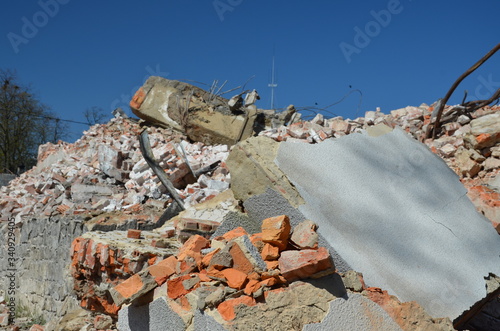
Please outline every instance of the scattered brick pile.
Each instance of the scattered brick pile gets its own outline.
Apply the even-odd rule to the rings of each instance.
[[[241,227],[237,228],[211,240],[198,235],[191,236],[180,249],[177,255],[169,257],[151,266],[127,279],[110,290],[114,303],[118,306],[137,300],[155,288],[154,297],[167,296],[172,306],[188,311],[194,309],[216,308],[224,320],[231,321],[235,316],[235,307],[240,304],[255,305],[266,292],[274,288],[287,287],[290,282],[300,279],[323,276],[335,272],[333,261],[327,249],[318,246],[318,237],[315,224],[308,220],[296,226],[292,234],[289,218],[284,215],[263,220],[262,232],[250,235]]]
[[[178,249],[179,245],[176,240],[167,239],[174,233],[164,232],[160,234],[155,232],[145,232],[131,229],[127,231],[116,231],[104,233],[97,239],[89,233],[75,239],[71,247],[71,273],[74,279],[74,291],[81,302],[81,306],[95,312],[100,312],[115,316],[119,309],[113,302],[107,291],[112,287],[124,280],[154,264],[158,260],[163,259],[171,255]]]
[[[55,145],[50,143],[40,146],[37,166],[13,180],[9,186],[2,187],[0,191],[0,219],[4,221],[9,217],[16,217],[16,223],[22,222],[22,217],[34,215],[79,214],[98,211],[105,212],[133,210],[136,215],[145,206],[157,207],[162,210],[171,199],[157,177],[147,165],[141,154],[137,137],[142,130],[139,124],[129,119],[118,117],[112,119],[109,124],[95,125],[85,132],[83,137],[72,144],[61,142]],[[168,129],[156,128],[148,128],[151,146],[156,158],[188,205],[197,203],[214,196],[229,186],[228,172],[223,163],[229,153],[226,145],[206,146],[200,143],[191,144],[183,140],[185,137]],[[222,165],[215,167],[211,175],[203,174],[197,180],[191,173],[222,161]],[[154,222],[158,217],[145,216],[146,221]]]
[[[287,216],[279,216],[264,220],[261,233],[248,234],[241,227],[210,240],[218,225],[217,221],[189,218],[178,218],[173,226],[156,232],[134,230],[109,232],[95,236],[87,234],[75,239],[71,247],[72,273],[75,280],[75,291],[83,307],[115,317],[121,306],[128,303],[166,297],[172,309],[180,314],[198,309],[213,310],[226,322],[234,322],[238,305],[257,306],[268,297],[290,288],[295,280],[326,275],[335,271],[332,259],[325,248],[319,247],[315,223],[306,220],[292,230]],[[92,126],[75,144],[62,143],[41,145],[39,151],[38,166],[13,180],[10,185],[0,189],[0,221],[15,216],[17,224],[27,216],[61,214],[65,215],[92,214],[91,222],[104,228],[105,223],[155,223],[171,200],[158,179],[143,160],[137,137],[143,128],[131,119],[116,117],[109,124]],[[263,131],[259,134],[281,141],[319,143],[327,139],[365,131],[375,136],[398,126],[416,139],[421,140],[453,169],[467,188],[469,196],[479,210],[489,218],[500,234],[500,182],[497,178],[500,171],[500,107],[486,107],[465,115],[458,106],[446,106],[443,116],[443,135],[436,139],[423,140],[434,106],[423,105],[419,107],[407,107],[384,114],[379,111],[368,111],[363,118],[352,120],[337,117],[326,120],[320,113],[310,121],[298,122]],[[229,188],[231,178],[225,163],[229,151],[226,145],[207,146],[200,143],[187,143],[183,136],[168,129],[148,128],[152,150],[188,207],[211,199]],[[411,324],[401,311],[412,310],[409,304],[396,303],[385,291],[364,286],[362,279],[356,284],[358,291],[381,305],[405,330]],[[193,174],[211,165],[212,170],[195,178]]]

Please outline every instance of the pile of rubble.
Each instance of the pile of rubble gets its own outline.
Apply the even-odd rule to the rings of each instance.
[[[241,227],[237,228],[211,240],[198,235],[191,236],[180,249],[177,255],[169,257],[127,279],[109,291],[118,306],[138,300],[155,288],[153,300],[164,296],[174,310],[183,311],[182,316],[189,321],[196,310],[204,310],[212,307],[217,320],[233,321],[237,314],[239,305],[255,306],[261,296],[267,297],[266,292],[275,288],[281,288],[296,280],[312,277],[320,277],[335,272],[334,265],[327,249],[318,246],[318,237],[315,231],[315,224],[310,221],[299,224],[292,232],[288,216],[284,215],[263,220],[262,232],[250,235]]]
[[[46,324],[46,329],[78,330],[83,326],[88,330],[113,329],[117,326],[120,330],[165,329],[221,330],[226,329],[275,329],[312,330],[321,329],[452,330],[451,317],[456,325],[480,328],[484,321],[465,316],[439,314],[442,310],[427,311],[427,302],[400,302],[392,293],[390,281],[383,286],[390,291],[366,286],[361,273],[352,270],[367,272],[364,279],[388,279],[378,274],[345,251],[354,250],[353,254],[372,256],[362,244],[348,241],[349,246],[337,247],[352,234],[369,241],[377,238],[354,223],[342,228],[350,201],[338,196],[335,201],[348,201],[331,214],[325,206],[310,205],[325,198],[296,179],[327,181],[307,161],[305,146],[314,152],[357,140],[387,138],[388,143],[408,136],[423,142],[457,174],[478,211],[487,217],[500,234],[500,106],[486,107],[467,114],[458,106],[446,106],[443,117],[443,134],[436,139],[425,139],[427,129],[433,122],[434,105],[402,108],[386,114],[374,110],[357,119],[325,118],[319,113],[311,121],[303,121],[292,105],[281,113],[258,109],[254,104],[258,97],[256,91],[245,91],[229,100],[182,82],[152,77],[138,90],[131,103],[132,111],[146,122],[139,122],[119,114],[107,124],[93,126],[75,143],[46,144],[39,147],[38,165],[0,189],[0,217],[3,230],[13,217],[19,232],[36,217],[50,223],[58,217],[82,220],[86,231],[74,238],[67,257],[73,282],[73,293],[82,309],[71,310],[63,304],[64,317]],[[424,157],[433,156],[424,145],[425,153],[420,150],[390,167],[387,184],[396,187],[419,171],[407,167],[423,168]],[[142,155],[138,136],[144,129],[148,130],[152,151],[183,203],[179,207]],[[434,223],[446,228],[443,233],[469,245],[456,228],[433,217],[443,209],[440,204],[428,212]],[[490,274],[485,300],[491,303],[498,295],[500,284],[496,275]],[[496,241],[484,227],[471,218],[472,226],[486,233],[484,248],[493,247]],[[350,194],[350,187],[323,190],[318,182],[314,184],[323,195]],[[321,217],[304,217],[310,208],[328,214],[327,224]],[[373,224],[386,217],[380,201],[373,216]],[[305,155],[294,155],[305,162],[292,165],[293,150]],[[333,241],[329,222],[340,227],[335,229],[338,241]],[[481,301],[473,307],[477,317],[485,304]],[[494,316],[491,323],[500,323],[500,316]],[[459,184],[449,188],[461,193]],[[382,248],[392,250],[392,241]],[[470,251],[478,252],[474,242]],[[347,263],[357,263],[354,269]]]
[[[66,215],[92,214],[94,216],[105,213],[120,212],[134,216],[125,217],[121,224],[135,220],[145,224],[157,222],[158,214],[172,199],[142,157],[137,137],[142,129],[139,124],[132,120],[118,116],[105,125],[97,124],[84,133],[83,137],[72,144],[60,142],[56,145],[49,143],[40,146],[37,166],[11,181],[10,186],[5,186],[0,189],[1,199],[0,206],[1,212],[0,219],[5,221],[10,217],[15,217],[17,223],[22,222],[23,217],[34,215],[54,216],[59,214]],[[185,200],[186,205],[199,203],[227,189],[229,185],[230,177],[222,162],[228,157],[228,149],[226,145],[206,146],[201,143],[189,143],[184,136],[169,129],[149,128],[151,147],[156,158],[161,160],[160,165],[166,172],[170,180]],[[215,171],[195,177],[195,172],[217,164]],[[95,221],[102,227],[108,223],[101,217]]]

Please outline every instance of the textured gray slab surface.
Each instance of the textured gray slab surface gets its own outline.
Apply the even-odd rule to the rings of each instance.
[[[118,313],[118,319],[117,328],[121,331],[174,331],[185,330],[185,325],[181,317],[174,312],[169,306],[164,298],[160,297],[149,304],[137,307],[131,306],[123,306]]]
[[[369,331],[400,331],[401,329],[379,305],[357,293],[350,293],[348,298],[338,298],[330,302],[329,311],[321,323],[308,324],[303,327],[302,331],[356,331],[360,330]]]
[[[307,203],[298,208],[305,216],[319,224],[319,231],[340,255],[355,270],[363,273],[367,285],[380,287],[396,295],[403,301],[417,300],[431,316],[455,318],[486,294],[484,278],[490,272],[500,275],[500,238],[487,219],[478,214],[466,195],[466,190],[452,171],[424,145],[412,139],[399,129],[378,137],[355,134],[313,145],[288,143],[281,143],[276,162],[295,185]]]

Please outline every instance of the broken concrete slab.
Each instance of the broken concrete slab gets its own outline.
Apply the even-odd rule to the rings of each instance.
[[[164,297],[160,297],[149,304],[141,306],[135,306],[131,305],[123,306],[118,313],[118,319],[117,328],[124,331],[147,330],[151,331],[176,330],[186,330],[186,325],[182,319],[169,305]]]
[[[256,114],[250,111],[248,115],[241,111],[234,113],[229,109],[228,100],[190,84],[160,77],[151,76],[136,93],[130,103],[131,108],[135,115],[153,124],[165,127],[170,127],[186,133],[190,139],[208,144],[223,144],[232,145],[254,133],[252,129]]]
[[[373,331],[384,330],[398,331],[402,330],[380,306],[359,294],[355,293],[351,293],[347,298],[338,298],[330,302],[328,314],[320,323],[304,325],[303,331],[321,331],[326,330],[333,331],[337,330],[341,331],[348,330],[369,330]]]
[[[329,140],[317,145],[282,143],[277,154],[277,163],[296,187],[306,203],[298,208],[306,217],[315,221],[319,226],[319,232],[354,269],[363,273],[367,284],[384,288],[395,294],[403,301],[417,300],[431,316],[455,318],[486,295],[483,278],[490,272],[500,274],[500,237],[483,216],[479,215],[466,195],[466,190],[452,171],[424,145],[414,140],[401,130],[394,131],[375,138],[364,135],[351,135],[335,140]]]
[[[273,162],[280,144],[269,138],[261,136],[257,137],[253,137],[241,142],[232,149],[226,162],[231,173],[231,189],[233,190],[235,198],[244,201],[256,194],[264,193],[268,187],[270,187],[282,193],[293,206],[297,206],[304,202],[299,194],[286,178],[283,173]]]

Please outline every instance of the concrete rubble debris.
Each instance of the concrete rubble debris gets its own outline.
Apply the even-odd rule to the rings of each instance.
[[[215,94],[211,91],[207,91],[187,83],[153,76],[149,78],[137,92],[131,101],[130,106],[135,115],[148,122],[160,126],[172,128],[184,133],[192,140],[202,142],[206,144],[217,144],[232,145],[251,136],[254,132],[254,124],[260,121],[264,123],[267,121],[257,118],[269,116],[264,112],[258,113],[254,103],[260,98],[255,90],[247,93],[244,101],[240,93],[229,100]]]
[[[131,100],[132,111],[144,121],[136,121],[117,109],[109,123],[91,126],[77,142],[40,145],[37,166],[0,186],[0,226],[5,234],[9,221],[14,220],[20,262],[16,265],[23,280],[20,302],[31,309],[32,316],[42,313],[47,323],[32,326],[32,330],[270,330],[362,329],[371,330],[426,330],[481,329],[500,325],[498,251],[500,227],[500,147],[499,106],[488,106],[466,114],[457,106],[445,106],[442,118],[442,134],[435,139],[424,139],[436,105],[409,106],[383,114],[379,108],[353,120],[316,113],[306,117],[292,105],[282,112],[257,108],[258,92],[250,89],[229,99],[183,82],[151,76]],[[142,156],[137,136],[146,127],[153,154],[186,207],[184,211],[175,210],[172,198]],[[0,278],[0,325],[5,326],[8,313],[5,298],[6,281]],[[0,269],[6,270],[6,262],[0,261]],[[28,320],[17,319],[19,327]]]

